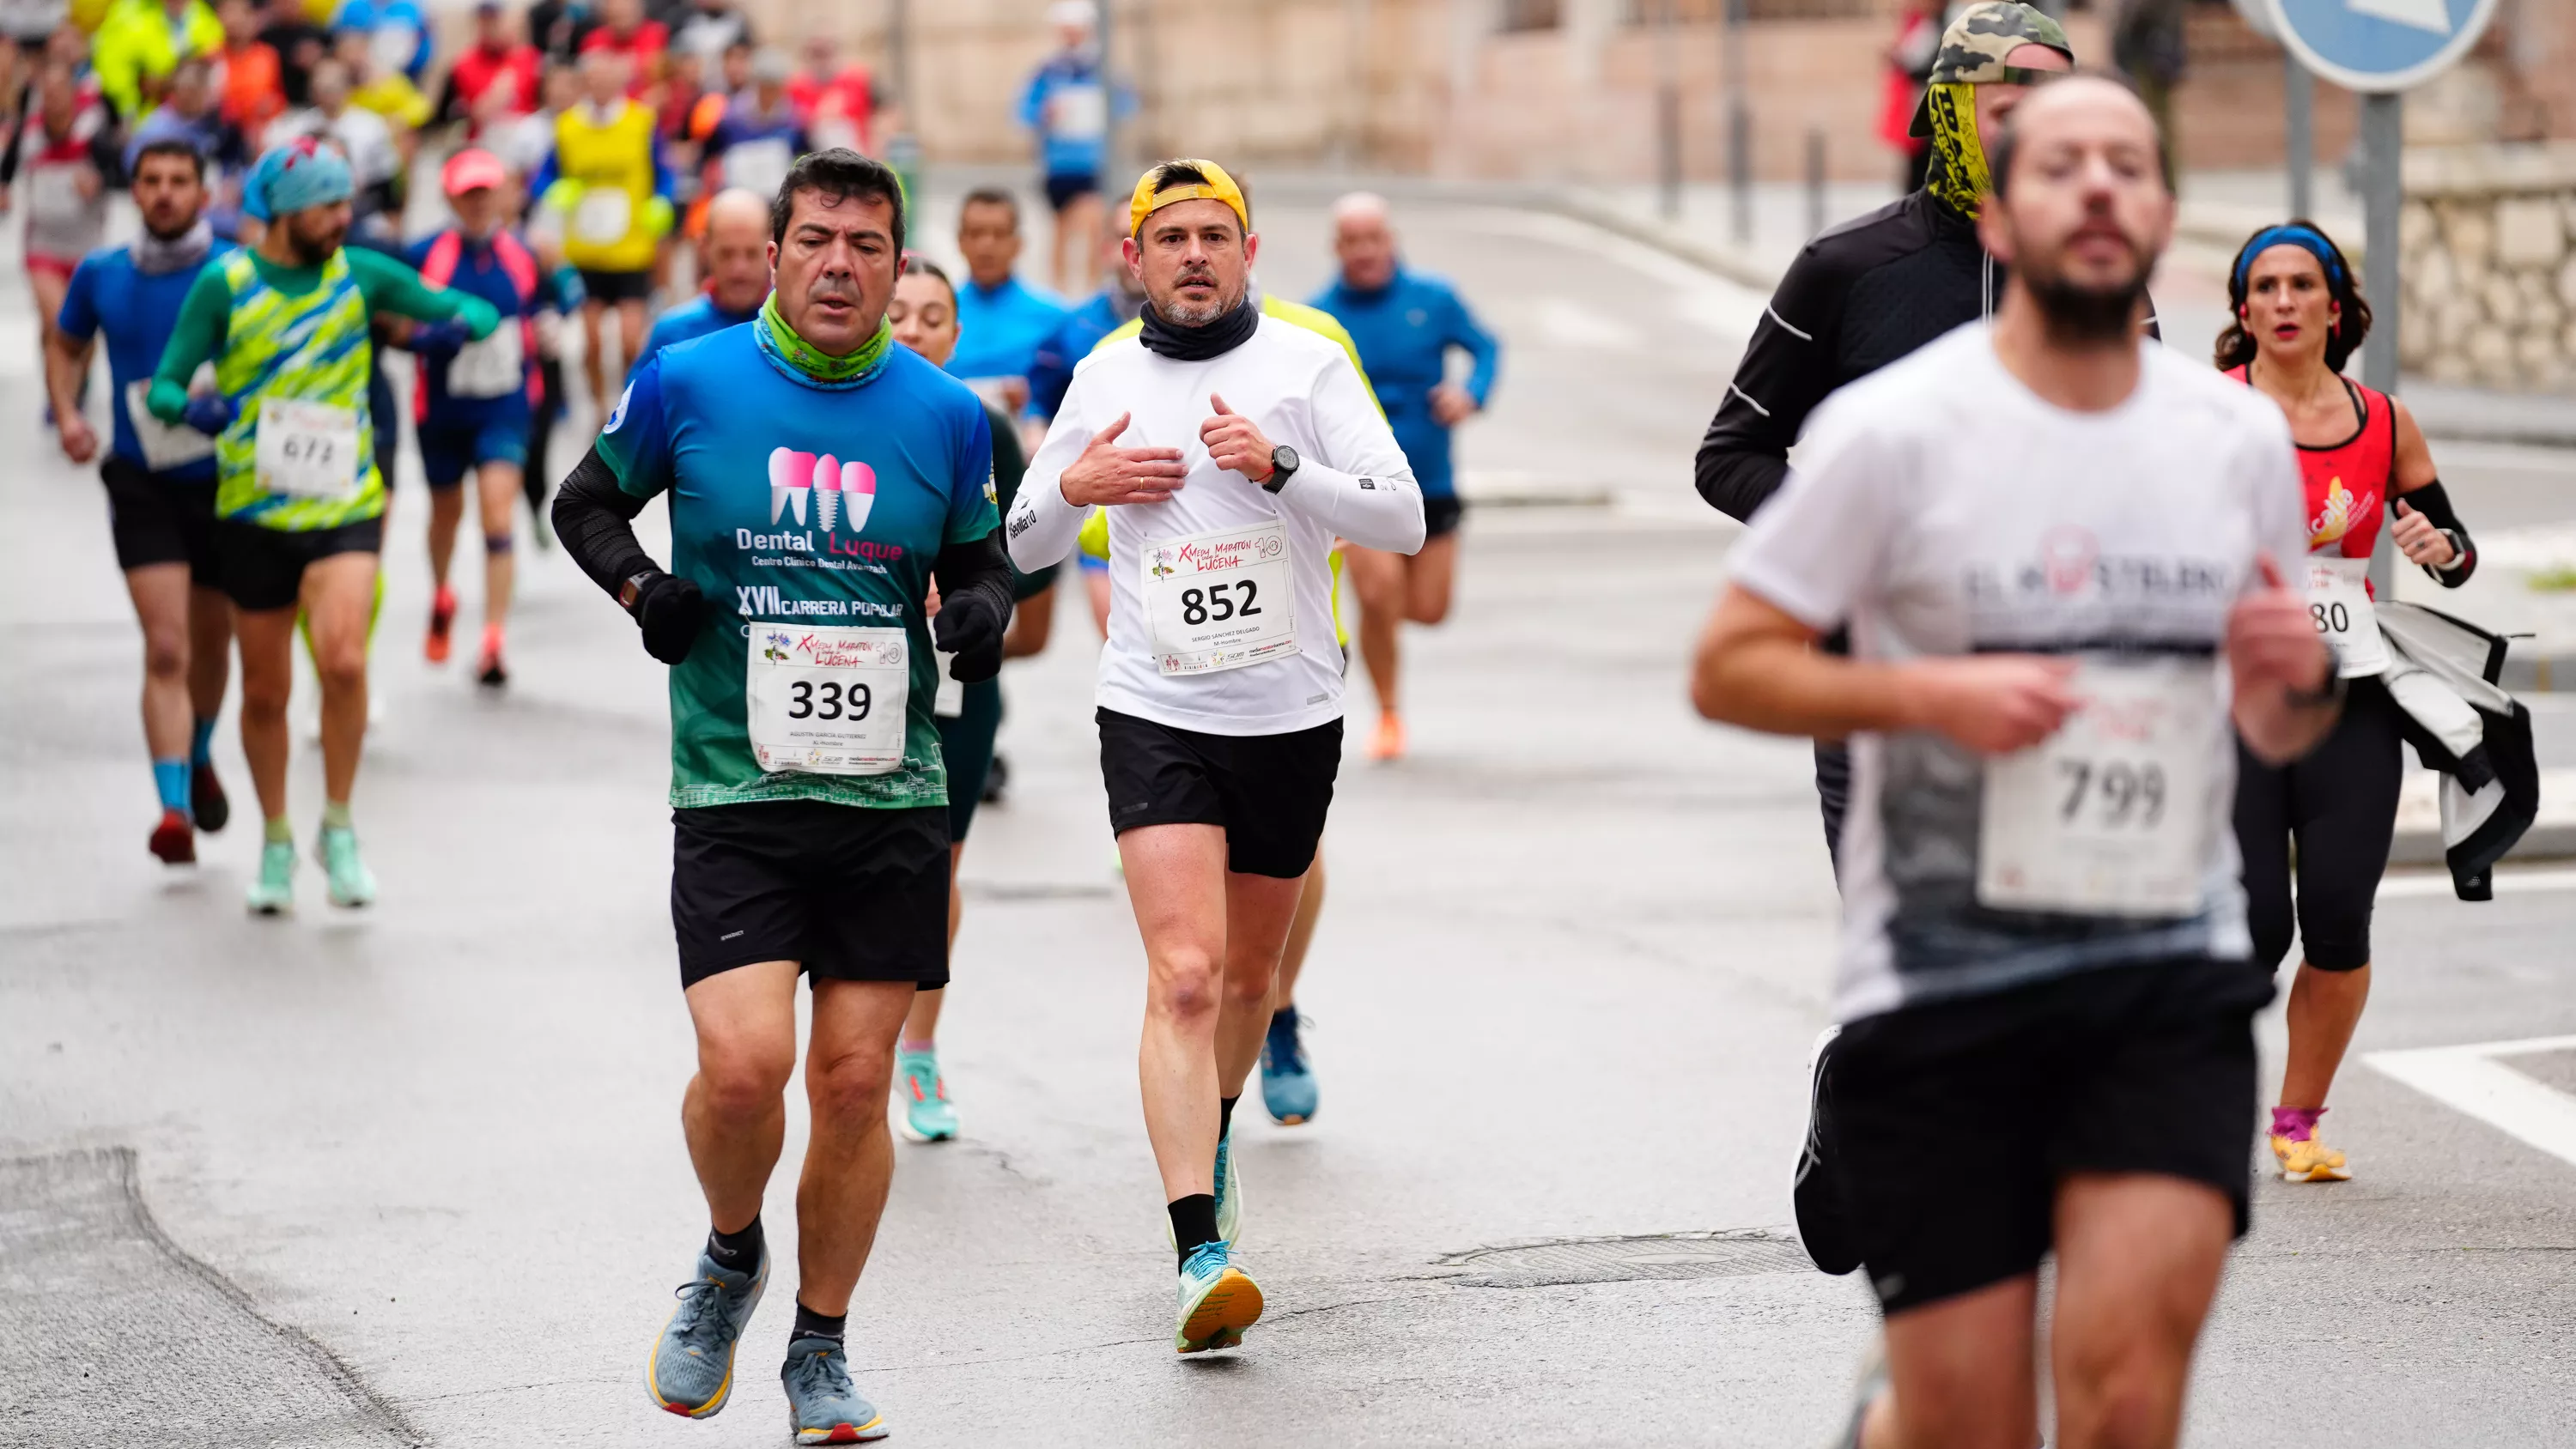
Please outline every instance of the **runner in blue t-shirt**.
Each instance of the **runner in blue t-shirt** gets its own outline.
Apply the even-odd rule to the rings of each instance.
[[[46,347],[46,381],[62,449],[77,464],[99,456],[99,438],[81,409],[96,338],[105,337],[112,388],[113,432],[100,472],[108,494],[113,542],[146,639],[143,726],[163,815],[148,842],[153,854],[173,865],[195,860],[194,830],[218,831],[229,817],[228,800],[212,769],[210,743],[227,685],[231,609],[218,584],[213,546],[215,477],[214,441],[193,429],[162,424],[142,404],[190,287],[219,248],[202,213],[207,200],[204,158],[187,140],[169,138],[140,146],[131,164],[131,189],[144,229],[131,244],[93,251],[77,265]]]
[[[1361,606],[1360,652],[1380,704],[1380,718],[1369,752],[1378,761],[1399,758],[1407,745],[1400,711],[1398,633],[1402,622],[1433,625],[1444,621],[1453,597],[1459,523],[1464,509],[1453,484],[1451,430],[1485,408],[1495,381],[1500,347],[1445,281],[1402,267],[1384,200],[1365,192],[1341,198],[1333,211],[1339,275],[1311,304],[1337,318],[1350,334],[1381,406],[1422,488],[1428,537],[1414,557],[1356,548],[1349,552],[1349,571]],[[1472,367],[1463,385],[1446,380],[1451,352],[1466,352]]]
[[[675,860],[671,895],[684,990],[699,1040],[698,1072],[683,1101],[684,1132],[711,1212],[711,1233],[648,1362],[646,1389],[658,1408],[699,1418],[721,1410],[732,1382],[734,1349],[771,1273],[758,1213],[778,1151],[783,1091],[795,1059],[796,979],[814,978],[805,1086],[814,1111],[799,1195],[797,1311],[782,1376],[799,1442],[847,1442],[881,1433],[882,1419],[853,1386],[843,1355],[845,1316],[876,1227],[892,1166],[886,1107],[898,1031],[918,989],[946,984],[949,831],[931,649],[954,651],[953,676],[969,684],[998,673],[1012,585],[992,497],[991,431],[975,395],[893,340],[885,320],[903,248],[902,187],[886,166],[838,147],[800,159],[782,187],[793,203],[775,227],[776,287],[758,321],[670,348],[635,374],[591,453],[560,489],[554,515],[565,550],[637,619],[648,651],[670,666]],[[668,573],[637,545],[630,520],[666,495],[673,543]],[[934,631],[925,613],[934,578],[942,596]]]
[[[407,344],[419,358],[413,418],[432,503],[427,542],[435,589],[423,653],[432,664],[447,660],[457,601],[448,576],[464,505],[462,482],[473,472],[485,550],[484,629],[475,672],[480,685],[506,685],[505,630],[514,583],[513,510],[520,495],[538,383],[537,316],[563,310],[552,278],[523,239],[505,227],[507,167],[491,152],[470,148],[449,158],[441,182],[459,222],[411,245],[404,255],[429,284],[452,287],[492,302],[504,323],[480,342],[470,342],[462,322],[415,324]]]
[[[1096,261],[1106,226],[1100,183],[1112,121],[1128,118],[1137,105],[1132,91],[1111,81],[1101,59],[1097,36],[1097,7],[1091,0],[1059,0],[1048,12],[1058,37],[1058,49],[1032,75],[1020,99],[1019,120],[1038,137],[1043,189],[1055,217],[1051,278],[1059,291],[1078,295],[1097,281]]]
[[[731,187],[710,200],[700,252],[700,269],[707,282],[703,292],[659,314],[649,331],[633,370],[638,371],[665,348],[754,320],[769,289],[770,197]]]
[[[1039,344],[1051,336],[1068,310],[1056,299],[1026,286],[1013,272],[1022,247],[1018,201],[1010,192],[993,187],[971,191],[960,205],[957,242],[968,268],[967,280],[957,288],[957,318],[962,338],[945,368],[1009,414],[1016,415],[1029,401],[1028,377]]]

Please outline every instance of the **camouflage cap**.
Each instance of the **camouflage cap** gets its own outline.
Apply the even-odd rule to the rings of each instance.
[[[1986,0],[1961,11],[1944,32],[1927,84],[2031,83],[2038,73],[2005,64],[2005,58],[2022,45],[2037,45],[2055,50],[2074,63],[2074,50],[2061,24],[2033,6],[2012,0]],[[1918,109],[1909,132],[1916,137],[1931,136],[1928,98]]]

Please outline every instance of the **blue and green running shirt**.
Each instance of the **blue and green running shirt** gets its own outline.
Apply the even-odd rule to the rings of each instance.
[[[937,684],[931,632],[921,610],[941,548],[982,539],[999,525],[992,497],[992,440],[984,408],[974,393],[904,347],[892,346],[883,367],[857,384],[817,384],[759,348],[755,326],[729,329],[663,350],[636,372],[596,446],[626,493],[641,500],[669,493],[673,573],[696,583],[714,607],[686,662],[670,671],[674,807],[689,808],[781,799],[813,799],[882,809],[945,805],[947,784],[932,710]],[[751,634],[761,625],[901,626],[909,642],[905,746],[901,767],[880,776],[764,771],[754,757],[747,730],[746,681]],[[842,487],[811,487],[828,470]]]

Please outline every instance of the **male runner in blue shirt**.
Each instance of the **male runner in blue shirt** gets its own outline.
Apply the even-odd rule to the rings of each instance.
[[[699,294],[665,311],[654,321],[633,370],[637,371],[666,348],[756,319],[769,290],[769,199],[741,188],[727,188],[710,201],[699,259],[707,284]]]
[[[1068,310],[1059,300],[1025,285],[1014,272],[1022,249],[1018,201],[1008,191],[986,187],[969,193],[960,206],[957,241],[969,273],[964,285],[957,288],[957,317],[961,336],[946,370],[1015,417],[1029,400],[1028,377],[1039,345],[1054,332]]]
[[[144,230],[129,244],[93,251],[79,263],[68,284],[55,329],[46,337],[46,380],[64,454],[77,464],[99,456],[99,438],[81,409],[95,337],[105,333],[113,392],[114,432],[100,472],[108,495],[113,543],[146,639],[143,726],[163,814],[148,843],[152,853],[173,866],[195,861],[194,830],[218,831],[228,819],[228,801],[214,773],[209,747],[228,681],[231,607],[218,585],[213,546],[216,469],[213,440],[188,428],[163,425],[142,404],[186,296],[203,268],[221,249],[202,214],[207,198],[204,157],[189,141],[169,138],[143,144],[132,161],[132,191]]]
[[[1406,747],[1400,711],[1398,628],[1405,621],[1428,625],[1444,621],[1452,599],[1456,562],[1456,531],[1464,508],[1456,493],[1451,458],[1451,431],[1486,406],[1498,371],[1499,345],[1446,282],[1402,266],[1384,200],[1366,192],[1344,196],[1334,207],[1335,247],[1342,271],[1311,304],[1335,317],[1351,335],[1377,397],[1422,489],[1428,538],[1418,555],[1406,556],[1352,547],[1347,563],[1361,606],[1360,650],[1381,708],[1369,754],[1378,761],[1399,758]],[[1447,381],[1447,357],[1453,349],[1468,353],[1473,367],[1463,386]]]
[[[854,1387],[844,1360],[845,1318],[886,1198],[893,1160],[886,1110],[898,1032],[917,990],[948,980],[949,823],[931,649],[954,652],[953,677],[970,684],[997,674],[1012,590],[993,498],[990,430],[980,401],[914,352],[895,345],[885,320],[903,250],[902,190],[892,170],[843,147],[801,158],[783,183],[771,249],[777,284],[757,321],[670,348],[634,375],[591,453],[560,489],[554,515],[565,550],[637,619],[647,649],[671,668],[674,927],[700,1057],[682,1106],[685,1136],[710,1210],[711,1232],[648,1361],[646,1389],[658,1408],[699,1419],[720,1411],[732,1389],[735,1347],[771,1275],[758,1211],[782,1144],[783,1092],[795,1068],[798,977],[814,978],[805,1082],[812,1120],[798,1198],[796,1314],[782,1377],[798,1443],[842,1443],[883,1436],[883,1420]],[[668,494],[673,569],[661,570],[636,542],[630,520]],[[935,634],[924,608],[934,578],[942,596]]]

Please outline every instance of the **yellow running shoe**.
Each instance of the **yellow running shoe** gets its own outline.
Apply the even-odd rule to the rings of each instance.
[[[2269,1138],[2285,1182],[2345,1181],[2351,1177],[2344,1155],[2324,1144],[2312,1131],[2306,1140],[2295,1140],[2275,1133]]]

